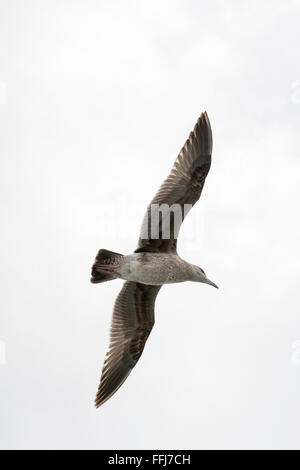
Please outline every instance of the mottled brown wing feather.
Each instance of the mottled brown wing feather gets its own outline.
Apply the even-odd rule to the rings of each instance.
[[[127,281],[124,285],[117,298],[114,307],[111,329],[110,347],[104,363],[99,387],[95,400],[95,405],[97,408],[110,398],[118,389],[126,379],[142,354],[146,341],[150,333],[154,323],[154,306],[156,297],[161,286],[153,286]]]
[[[174,233],[174,219],[172,211],[170,215],[170,235],[169,239],[163,239],[162,232],[162,216],[161,216],[158,235],[158,239],[151,238],[151,205],[156,204],[166,204],[170,206],[174,204],[180,204],[182,212],[182,222],[184,218],[184,204],[194,205],[200,197],[204,185],[205,179],[209,171],[211,163],[212,143],[212,134],[209,120],[206,112],[202,113],[189,137],[180,152],[169,175],[160,188],[148,207],[144,217],[138,245],[136,252],[176,252],[178,234]]]

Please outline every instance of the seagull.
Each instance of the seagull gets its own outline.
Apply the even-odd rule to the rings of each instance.
[[[177,238],[180,227],[187,213],[199,199],[211,164],[212,142],[212,134],[208,114],[202,113],[180,152],[170,172],[148,207],[143,221],[137,248],[133,254],[124,255],[100,248],[92,268],[91,283],[100,283],[120,278],[125,282],[115,302],[111,326],[110,345],[104,363],[95,402],[96,409],[109,399],[122,385],[138,361],[142,353],[147,339],[154,325],[154,304],[161,285],[189,281],[205,283],[216,287],[218,286],[208,279],[203,269],[180,258],[177,252]]]

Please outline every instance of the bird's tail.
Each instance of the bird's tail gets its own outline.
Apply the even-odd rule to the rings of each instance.
[[[91,271],[91,283],[99,283],[104,282],[118,278],[118,274],[113,271],[119,267],[121,263],[124,256],[118,253],[112,252],[105,249],[100,249],[97,255]]]

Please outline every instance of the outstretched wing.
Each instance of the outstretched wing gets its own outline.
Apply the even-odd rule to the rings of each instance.
[[[200,197],[204,185],[205,179],[209,171],[211,163],[212,143],[212,134],[209,120],[206,112],[202,113],[184,146],[179,154],[169,175],[160,188],[148,207],[143,222],[137,249],[136,252],[176,252],[177,238],[180,226],[183,221],[188,209],[192,207]],[[181,218],[179,222],[175,215],[175,212],[164,213],[160,213],[159,218],[155,218],[151,209],[157,210],[157,205],[161,206],[162,204],[166,204],[169,208],[175,204],[180,212]],[[171,232],[165,236],[163,230],[167,223]],[[158,228],[154,226],[159,219]]]
[[[111,329],[111,333],[110,346],[104,363],[99,387],[95,400],[95,405],[97,408],[112,396],[124,382],[142,354],[146,341],[154,324],[154,305],[157,294],[161,286],[153,286],[127,281],[124,285],[117,298],[114,307]]]

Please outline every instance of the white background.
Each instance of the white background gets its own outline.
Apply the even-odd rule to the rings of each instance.
[[[300,389],[299,232],[300,163],[299,146],[300,90],[299,40],[300,1],[270,0],[236,1],[148,0],[122,1],[0,0],[0,68],[1,258],[0,335],[2,360],[0,364],[0,447],[5,448],[94,448],[98,449],[181,448],[299,448]],[[156,323],[139,363],[117,394],[98,410],[92,407],[108,342],[112,306],[123,281],[94,285],[89,284],[90,268],[99,247],[127,254],[135,250],[139,228],[146,207],[171,166],[200,113],[206,109],[210,117],[214,139],[213,164],[201,198],[188,217],[179,241],[179,255],[205,269],[209,277],[221,287],[218,291],[206,285],[191,283],[163,287],[156,302]]]

